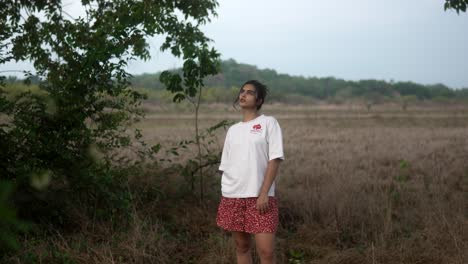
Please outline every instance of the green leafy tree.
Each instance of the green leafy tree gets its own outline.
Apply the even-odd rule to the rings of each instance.
[[[2,251],[13,249],[19,249],[19,244],[14,233],[19,232],[26,231],[28,227],[27,224],[17,219],[16,213],[8,200],[10,194],[12,190],[12,184],[8,182],[0,181],[0,253],[5,253]]]
[[[140,104],[145,95],[130,87],[131,76],[126,70],[128,63],[136,59],[146,60],[150,58],[148,37],[159,35],[166,36],[160,48],[184,59],[184,66],[181,72],[163,72],[159,79],[174,94],[174,101],[180,101],[187,97],[194,97],[202,86],[204,77],[217,72],[219,55],[209,44],[210,40],[199,30],[200,26],[210,21],[210,16],[215,15],[216,0],[175,1],[81,0],[85,13],[85,17],[73,17],[64,10],[62,1],[22,1],[6,0],[0,6],[0,65],[8,62],[31,61],[36,72],[25,72],[29,80],[35,79],[41,93],[27,91],[8,99],[5,93],[5,76],[0,76],[0,140],[2,147],[0,159],[1,178],[15,183],[15,190],[12,195],[21,216],[33,218],[49,217],[48,222],[65,225],[67,208],[86,208],[89,215],[94,218],[103,217],[113,219],[127,215],[131,197],[126,186],[126,176],[131,165],[116,154],[118,149],[130,146],[133,140],[131,134],[127,132],[128,126],[143,116]],[[137,151],[141,158],[151,155],[160,148],[156,147]],[[144,145],[140,131],[136,129],[133,134],[135,139]]]
[[[450,9],[456,10],[457,13],[461,12],[459,11],[466,12],[468,3],[468,0],[445,0],[444,8],[445,10]]]

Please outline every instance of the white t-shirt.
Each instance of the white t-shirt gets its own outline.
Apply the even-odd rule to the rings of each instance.
[[[224,144],[219,170],[223,171],[221,183],[221,189],[223,197],[235,198],[258,197],[264,178],[268,161],[278,158],[284,160],[283,146],[282,141],[282,133],[278,122],[274,117],[261,115],[247,122],[239,122],[229,127]],[[274,196],[275,186],[275,182],[273,182],[267,196]]]

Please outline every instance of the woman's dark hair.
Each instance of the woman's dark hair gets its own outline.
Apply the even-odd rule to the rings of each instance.
[[[245,85],[249,84],[253,85],[255,87],[256,95],[256,102],[260,101],[261,99],[261,103],[258,105],[257,106],[257,111],[261,109],[263,103],[264,103],[266,95],[267,95],[268,91],[268,90],[267,86],[256,80],[249,80],[243,84],[239,90],[239,94],[241,90]],[[234,108],[237,108],[235,107],[239,100],[239,96],[238,95],[236,99],[233,103]]]

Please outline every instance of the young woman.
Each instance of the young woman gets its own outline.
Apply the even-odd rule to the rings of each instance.
[[[216,221],[219,227],[231,232],[236,244],[237,263],[252,263],[251,248],[251,236],[253,233],[257,250],[262,264],[271,263],[276,263],[274,250],[275,234],[278,224],[278,205],[275,195],[275,179],[280,162],[284,159],[281,128],[274,117],[258,113],[267,95],[267,87],[256,80],[251,80],[243,84],[234,105],[239,104],[244,120],[233,125],[228,129],[225,140],[219,169],[222,173],[221,187],[222,195],[218,210]]]

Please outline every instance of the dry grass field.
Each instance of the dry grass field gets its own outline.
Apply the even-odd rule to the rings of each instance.
[[[295,258],[296,262],[317,263],[466,263],[468,259],[468,146],[468,109],[458,108],[421,107],[402,111],[396,106],[377,107],[370,112],[357,106],[299,106],[265,105],[262,113],[275,116],[282,125],[286,160],[282,163],[278,179],[278,197],[281,202],[282,228],[278,234],[278,248],[279,258],[283,263]],[[141,126],[149,142],[175,142],[192,136],[194,127],[193,114],[181,111],[176,115],[153,110]],[[216,240],[208,242],[210,250],[204,253],[199,252],[202,262],[229,263],[233,262],[233,251],[224,251],[228,239],[213,226],[215,210],[210,207],[205,224],[211,226],[209,238]],[[203,128],[224,119],[240,120],[240,113],[228,106],[212,105],[202,109],[200,124]],[[219,193],[216,175],[210,190],[214,195]],[[223,143],[225,131],[218,131],[219,147]],[[213,200],[212,207],[216,204],[216,195]]]
[[[283,131],[285,155],[277,179],[277,195],[280,205],[280,228],[277,234],[277,263],[453,263],[459,264],[468,263],[468,107],[416,107],[403,111],[397,106],[376,106],[369,112],[363,106],[330,106],[326,105],[306,106],[264,105],[263,113],[277,118]],[[135,194],[134,215],[130,231],[122,232],[104,224],[93,223],[90,219],[81,219],[82,231],[71,234],[59,234],[42,241],[26,240],[24,254],[43,252],[55,253],[70,263],[235,263],[234,245],[229,235],[215,226],[216,208],[220,193],[220,178],[215,167],[205,170],[205,199],[202,205],[198,201],[198,180],[194,195],[187,180],[181,176],[174,163],[183,164],[188,158],[195,157],[194,149],[188,149],[173,158],[172,169],[149,165],[129,180]],[[194,114],[182,106],[163,107],[148,103],[144,105],[148,112],[145,120],[138,124],[147,143],[167,146],[194,137]],[[224,119],[240,122],[241,114],[231,107],[224,105],[206,105],[201,108],[200,127],[206,128]],[[216,146],[221,150],[226,130],[220,129],[216,133]],[[44,255],[40,260],[46,263],[48,258]]]

